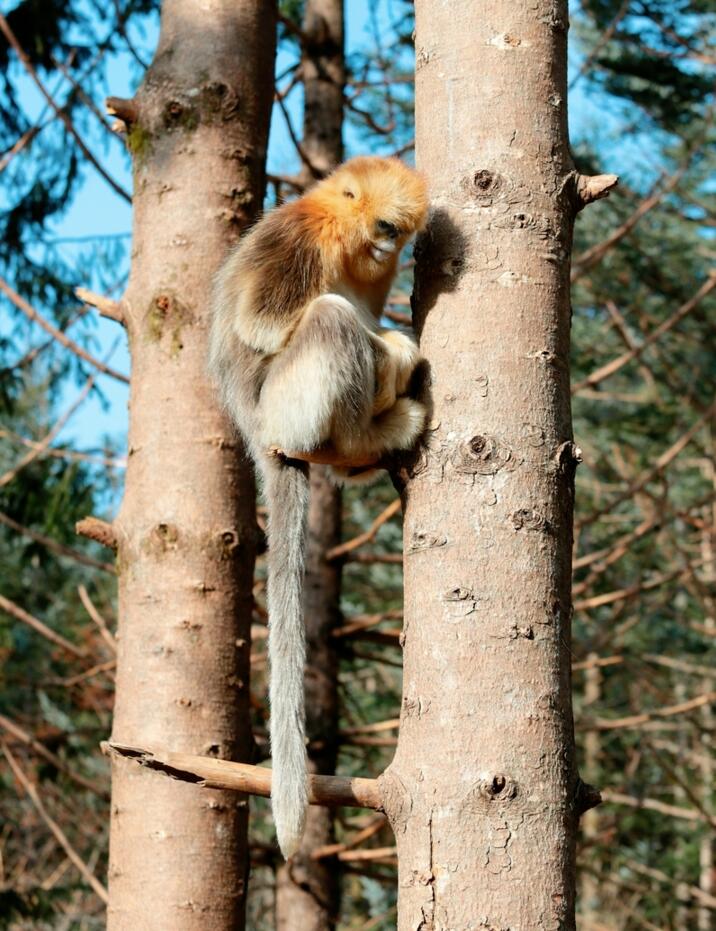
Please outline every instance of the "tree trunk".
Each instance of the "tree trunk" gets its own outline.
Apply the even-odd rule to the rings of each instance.
[[[336,767],[338,735],[338,656],[331,634],[339,621],[341,581],[340,563],[327,563],[325,553],[341,541],[341,493],[330,480],[325,466],[312,465],[304,603],[307,645],[306,678],[306,703],[309,767],[314,773],[333,774]],[[343,0],[307,0],[303,25],[305,41],[302,59],[304,94],[303,148],[312,169],[305,165],[302,175],[308,185],[316,175],[324,175],[343,160],[342,138],[344,74],[344,39]],[[334,813],[330,808],[310,806],[304,837],[291,865],[282,865],[277,872],[276,899],[276,931],[327,931],[335,926],[339,909],[340,877],[335,859],[313,860],[310,854],[318,848],[334,842]]]
[[[255,528],[252,475],[227,419],[220,412],[204,371],[211,277],[228,245],[261,208],[268,127],[273,88],[274,4],[266,0],[164,0],[158,50],[135,99],[137,118],[127,137],[134,156],[134,236],[126,312],[133,366],[125,498],[117,521],[120,622],[114,741],[247,761],[251,743],[248,709],[249,643]],[[117,760],[113,762],[109,931],[234,929],[244,926],[247,800],[230,792],[207,793]]]
[[[429,230],[418,243],[415,318],[429,372],[432,413],[427,448],[405,472],[405,554],[404,686],[398,750],[384,780],[388,814],[395,830],[399,862],[399,929],[573,930],[574,926],[574,852],[579,808],[570,693],[570,592],[574,469],[579,453],[572,444],[569,380],[569,258],[578,187],[568,149],[566,110],[567,0],[487,0],[483,4],[416,1],[416,52],[417,162],[429,179],[434,210]]]

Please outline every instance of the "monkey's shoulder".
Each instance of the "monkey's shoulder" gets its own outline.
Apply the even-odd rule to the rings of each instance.
[[[252,310],[259,315],[276,315],[283,318],[289,317],[322,291],[324,280],[324,271],[320,247],[314,234],[299,212],[290,204],[267,213],[247,236],[241,249],[241,264],[253,280]]]

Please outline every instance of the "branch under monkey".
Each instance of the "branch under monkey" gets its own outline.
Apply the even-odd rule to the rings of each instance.
[[[152,751],[111,742],[102,742],[102,752],[130,760],[175,779],[204,787],[239,791],[263,797],[270,797],[272,772],[267,768],[185,753]],[[309,774],[308,779],[308,804],[331,806],[347,806],[383,810],[383,801],[378,779],[317,775]]]

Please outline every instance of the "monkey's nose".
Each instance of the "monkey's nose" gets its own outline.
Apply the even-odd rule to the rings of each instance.
[[[392,240],[396,239],[399,234],[398,228],[394,225],[387,221],[381,219],[378,220],[376,225],[379,232],[385,235]]]

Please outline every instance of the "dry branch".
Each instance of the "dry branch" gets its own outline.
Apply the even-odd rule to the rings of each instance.
[[[76,533],[85,537],[91,539],[116,552],[118,546],[116,534],[112,524],[93,516],[89,516],[75,523],[75,529]]]
[[[375,537],[379,528],[401,510],[401,503],[400,499],[396,499],[388,505],[374,521],[368,529],[354,538],[328,550],[325,557],[328,561],[337,559],[365,544],[372,541]]]
[[[83,605],[89,616],[97,626],[103,638],[113,653],[117,653],[117,643],[115,638],[110,631],[106,622],[93,603],[84,585],[78,585],[78,592]]]
[[[113,565],[96,560],[82,553],[30,528],[20,524],[4,512],[0,512],[0,523],[46,547],[50,551],[84,565],[114,574],[116,570]]]
[[[41,621],[27,612],[14,602],[0,594],[0,609],[30,627],[46,639],[78,658],[87,658],[87,651],[77,646],[50,628]]]
[[[716,286],[716,271],[711,271],[708,278],[694,296],[686,302],[670,317],[652,331],[641,344],[599,368],[583,380],[572,385],[571,392],[575,393],[586,387],[594,386],[613,374],[631,361],[640,357],[644,351],[687,316]]]
[[[286,451],[275,446],[269,447],[268,454],[273,457],[309,463],[334,466],[340,468],[364,468],[378,466],[379,460],[373,457],[356,460],[351,460],[340,454],[331,447],[327,445],[308,451]]]
[[[101,316],[111,319],[123,325],[126,325],[126,319],[122,302],[97,294],[83,287],[77,287],[74,292],[78,299],[98,310]]]
[[[36,788],[31,782],[17,762],[5,742],[0,740],[0,745],[11,769],[15,777],[31,800],[38,813],[76,868],[98,896],[104,903],[108,905],[108,897],[107,892],[103,885],[99,882],[72,845],[62,829],[47,812]]]
[[[322,846],[313,850],[311,854],[311,859],[316,860],[342,853],[357,846],[376,834],[388,823],[385,816],[382,815],[372,820],[366,827],[354,833],[348,841]]]
[[[605,789],[600,789],[601,795],[604,802],[640,809],[652,810],[669,816],[676,817],[691,821],[701,821],[716,827],[716,818],[709,818],[700,812],[695,810],[662,802],[654,799],[636,797]]]
[[[35,753],[74,782],[105,800],[109,800],[109,792],[69,767],[64,761],[16,723],[4,715],[0,715],[0,728],[20,742],[27,746]]]
[[[597,718],[590,722],[582,722],[579,726],[584,730],[611,730],[625,728],[637,727],[657,719],[686,713],[697,708],[710,703],[716,699],[716,691],[712,691],[675,705],[652,710],[638,714],[616,719]]]
[[[104,374],[108,375],[124,383],[129,385],[129,378],[123,374],[113,369],[89,353],[46,320],[43,316],[15,291],[11,287],[4,279],[0,278],[0,289],[11,301],[14,305],[32,321],[36,323],[66,348]]]
[[[613,174],[601,174],[593,176],[578,175],[576,182],[578,202],[580,209],[595,201],[608,196],[611,191],[618,183],[618,176]]]
[[[59,106],[39,78],[29,58],[15,36],[4,16],[0,13],[0,29],[9,43],[15,51],[30,77],[45,100],[73,138],[84,155],[98,172],[119,195],[131,203],[131,197],[127,191],[112,178],[102,165],[89,150],[77,131],[71,119],[65,109]]]
[[[89,377],[78,397],[58,419],[50,431],[40,441],[33,443],[30,451],[24,456],[10,469],[0,477],[0,488],[12,481],[21,470],[45,452],[53,440],[61,431],[69,419],[86,398],[94,383],[94,376]]]
[[[111,96],[106,98],[105,103],[105,108],[108,114],[117,117],[129,127],[138,120],[139,114],[138,108],[134,100]]]
[[[270,798],[271,786],[271,769],[207,757],[181,753],[152,751],[109,742],[102,745],[103,749],[175,779],[209,788],[225,789]],[[382,811],[382,797],[378,780],[374,779],[331,776],[309,775],[309,803],[314,805],[362,807]]]

